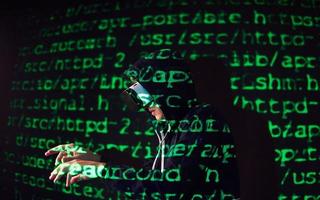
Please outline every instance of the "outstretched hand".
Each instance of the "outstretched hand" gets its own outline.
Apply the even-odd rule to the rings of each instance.
[[[86,149],[82,147],[74,145],[75,144],[72,143],[68,144],[64,144],[56,146],[50,149],[45,152],[45,156],[49,156],[51,155],[58,154],[55,160],[55,166],[60,165],[58,164],[63,163],[71,161],[75,159],[85,160],[90,161],[95,161],[99,162],[101,157],[99,155],[95,154],[89,150]]]
[[[95,154],[91,151],[79,146],[77,146],[72,143],[69,144],[64,144],[56,146],[50,149],[45,152],[45,156],[49,156],[51,155],[58,154],[55,160],[55,164],[56,168],[51,172],[49,179],[55,182],[62,178],[66,174],[66,187],[73,183],[98,177],[98,171],[104,168],[105,163],[100,162],[100,155]]]
[[[99,174],[102,173],[103,168],[105,167],[105,163],[101,162],[83,160],[73,159],[73,160],[66,162],[62,163],[55,168],[50,175],[49,179],[54,181],[55,182],[59,180],[65,175],[66,175],[66,187],[67,187],[72,184],[80,181],[85,180],[91,179],[99,177]]]

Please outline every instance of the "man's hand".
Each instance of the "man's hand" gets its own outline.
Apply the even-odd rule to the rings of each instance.
[[[55,160],[55,166],[56,166],[62,162],[62,163],[71,161],[75,159],[85,160],[90,161],[95,161],[99,162],[101,157],[99,155],[95,154],[89,150],[83,148],[79,146],[76,146],[72,143],[68,144],[64,144],[56,146],[52,148],[45,152],[45,156],[49,156],[54,154],[58,154]]]
[[[99,177],[105,165],[105,163],[100,162],[83,160],[73,159],[73,160],[66,162],[63,163],[57,166],[52,172],[49,178],[49,179],[54,181],[55,182],[62,178],[66,173],[66,187],[67,187],[72,184],[79,181],[91,179]]]

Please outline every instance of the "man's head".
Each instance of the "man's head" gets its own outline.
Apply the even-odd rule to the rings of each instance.
[[[125,91],[139,107],[148,110],[152,115],[158,119],[166,118],[167,119],[181,119],[186,114],[189,109],[196,101],[196,97],[192,80],[191,79],[189,67],[179,52],[168,49],[163,49],[151,53],[138,60],[124,72],[125,77],[131,82],[131,86]]]
[[[165,119],[165,117],[162,110],[161,111],[160,105],[156,103],[156,102],[150,93],[136,80],[132,80],[131,82],[131,86],[125,90],[124,91],[123,93],[127,96],[129,96],[133,102],[127,102],[133,104],[136,108],[137,109],[142,108],[149,112],[153,116],[158,120],[163,119]]]

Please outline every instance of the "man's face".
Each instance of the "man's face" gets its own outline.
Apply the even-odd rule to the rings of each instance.
[[[165,118],[165,117],[162,111],[158,105],[154,105],[156,106],[149,107],[148,110],[151,114],[153,116],[157,119],[155,120],[159,120]]]
[[[130,99],[134,101],[132,102],[133,101],[127,102],[132,105],[134,104],[141,108],[143,107],[145,110],[150,112],[150,114],[156,118],[156,120],[164,119],[165,117],[159,105],[155,102],[153,98],[148,92],[140,83],[135,80],[134,80],[132,85],[122,93],[126,94],[132,98]]]

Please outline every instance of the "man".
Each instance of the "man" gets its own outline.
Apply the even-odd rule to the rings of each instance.
[[[47,151],[46,156],[59,153],[56,159],[57,163],[62,162],[51,174],[49,178],[56,181],[66,174],[66,186],[82,180],[93,178],[103,178],[107,180],[108,191],[112,192],[123,191],[121,199],[166,199],[172,197],[172,199],[239,199],[239,188],[238,171],[233,140],[229,127],[217,110],[208,104],[200,104],[197,99],[189,67],[179,52],[168,49],[163,49],[144,56],[123,73],[131,83],[130,87],[122,93],[139,109],[144,109],[149,112],[155,120],[153,127],[159,142],[156,157],[145,161],[143,167],[137,168],[131,167],[129,162],[127,166],[113,166],[103,157],[73,146],[72,144],[66,145],[60,145]],[[68,152],[72,153],[71,157]]]

